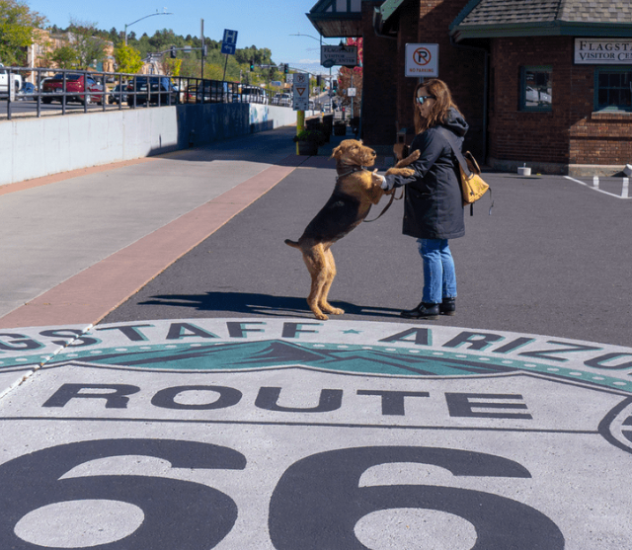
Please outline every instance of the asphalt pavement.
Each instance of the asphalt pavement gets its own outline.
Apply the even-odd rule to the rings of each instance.
[[[511,174],[484,174],[491,186],[494,208],[489,216],[490,198],[486,197],[475,205],[473,217],[466,212],[466,237],[450,241],[456,265],[458,286],[457,316],[438,319],[434,324],[552,335],[629,346],[632,342],[632,297],[630,290],[632,262],[632,202],[604,194],[559,176],[534,176],[526,178]],[[309,290],[309,278],[299,252],[284,245],[284,238],[296,239],[329,196],[336,177],[332,160],[315,167],[300,166],[265,195],[158,276],[124,304],[108,315],[103,322],[194,317],[281,316],[312,318],[304,300]],[[415,239],[400,234],[404,201],[398,201],[378,221],[363,224],[331,248],[339,271],[329,295],[333,304],[346,310],[344,319],[400,322],[399,311],[419,304],[424,279]],[[375,217],[385,204],[385,199],[367,218]]]
[[[314,157],[297,157],[290,127],[185,151],[0,187],[0,281],[0,547],[15,549],[57,548],[129,550],[296,550],[348,549],[625,550],[632,548],[630,473],[632,449],[632,301],[630,297],[632,201],[620,196],[621,181],[611,178],[599,183],[552,176],[483,173],[492,190],[466,218],[466,237],[451,241],[458,279],[457,315],[424,322],[402,320],[398,312],[420,302],[423,277],[415,240],[401,234],[402,200],[377,221],[364,223],[332,247],[338,270],[329,298],[346,313],[318,322],[306,306],[310,280],[299,252],[283,244],[284,238],[296,239],[332,192],[336,174],[329,153],[342,138],[334,138]],[[367,218],[378,216],[385,200]]]

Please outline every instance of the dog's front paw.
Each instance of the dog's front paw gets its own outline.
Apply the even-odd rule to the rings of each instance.
[[[395,168],[400,168],[408,165],[417,160],[420,156],[420,150],[416,150],[408,156],[401,160],[395,164]]]

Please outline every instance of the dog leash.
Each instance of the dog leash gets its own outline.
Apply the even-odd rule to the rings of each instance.
[[[396,188],[395,190],[394,188],[390,194],[390,199],[389,201],[380,214],[375,218],[371,220],[362,220],[365,222],[372,222],[377,220],[378,219],[389,209],[392,204],[394,200],[400,200],[403,198],[404,192],[404,188],[402,187],[401,189],[401,193],[399,197],[396,197]]]

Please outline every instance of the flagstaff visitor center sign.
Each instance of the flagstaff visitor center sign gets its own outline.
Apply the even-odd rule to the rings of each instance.
[[[574,59],[575,64],[602,64],[625,65],[632,65],[632,39],[597,39],[575,38]]]

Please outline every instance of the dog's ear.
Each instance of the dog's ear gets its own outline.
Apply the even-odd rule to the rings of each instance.
[[[339,158],[337,156],[342,150],[342,145],[341,147],[340,145],[333,149],[330,159],[337,158],[335,159]]]

